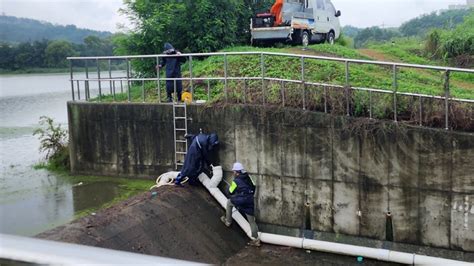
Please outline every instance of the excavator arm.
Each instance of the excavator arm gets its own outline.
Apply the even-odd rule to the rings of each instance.
[[[282,15],[282,11],[284,0],[276,0],[270,11],[270,12],[275,18],[274,26],[279,26],[283,22]]]

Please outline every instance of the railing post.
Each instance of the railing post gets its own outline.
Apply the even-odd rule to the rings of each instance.
[[[142,80],[141,93],[142,91],[142,101],[144,104],[146,100],[145,97],[145,89],[144,80]]]
[[[97,77],[98,81],[99,95],[99,102],[101,102],[102,94],[101,87],[101,83],[100,78],[101,80],[100,69],[100,64],[99,59],[96,59],[97,69]]]
[[[373,116],[372,113],[372,92],[373,91],[369,90],[369,117],[371,120]]]
[[[266,102],[265,95],[265,68],[264,53],[261,53],[261,61],[260,59],[261,66],[261,72],[262,90],[262,102],[264,106]]]
[[[225,101],[227,104],[228,100],[228,87],[227,74],[228,76],[227,69],[228,65],[227,64],[227,54],[224,54],[224,87]]]
[[[445,129],[448,130],[449,130],[449,107],[450,89],[450,71],[446,69],[445,76],[444,88],[445,94]]]
[[[349,62],[347,61],[345,61],[345,84],[346,100],[346,104],[347,116],[350,116],[350,102],[349,95],[350,79],[349,66]]]
[[[194,96],[193,79],[193,75],[192,70],[193,72],[192,65],[192,56],[189,56],[189,64],[190,80],[190,86],[192,98],[192,101],[194,101]]]
[[[393,104],[394,116],[394,120],[396,123],[398,118],[397,115],[397,92],[398,88],[397,71],[397,66],[395,65],[393,65],[393,85],[392,83],[393,89]]]
[[[172,102],[174,103],[178,103],[179,101],[177,93],[177,81],[174,77],[173,79],[174,89],[174,93],[172,99],[173,99]]]
[[[207,83],[207,96],[208,100],[206,101],[210,102],[210,81],[208,78]]]
[[[71,60],[69,60],[70,68],[70,76],[71,88],[72,96],[72,100],[75,101],[74,85],[73,74],[73,61]]]
[[[115,103],[116,99],[116,82],[117,81],[113,80],[113,100]]]
[[[131,100],[131,93],[130,88],[131,90],[130,75],[130,61],[127,57],[126,61],[127,65],[127,88],[128,98],[128,102],[132,101]]]
[[[81,81],[77,80],[76,85],[77,85],[78,99],[79,100],[81,100],[80,87],[80,82]]]
[[[419,103],[420,103],[419,105],[420,111],[419,113],[420,121],[419,125],[422,126],[423,124],[423,99],[420,95],[419,97]]]
[[[305,77],[305,64],[304,57],[301,57],[301,81],[303,93],[303,110],[307,109],[306,108],[306,94]]]
[[[247,87],[247,80],[248,79],[244,78],[244,92],[243,99],[243,103],[246,104]]]
[[[88,64],[88,60],[85,60],[85,73],[86,77],[85,90],[85,95],[86,101],[88,101],[90,100],[90,96],[89,79],[88,81],[89,77]]]
[[[161,92],[160,75],[160,70],[158,66],[160,65],[159,58],[157,55],[156,60],[156,65],[157,81],[157,86],[158,98],[158,102],[161,103]]]
[[[111,78],[112,80],[111,65],[111,59],[108,59],[108,70],[109,78],[110,94],[113,94],[112,87],[112,82]]]
[[[282,106],[284,107],[286,103],[284,102],[286,101],[285,96],[285,91],[284,82],[282,79],[281,83],[281,87],[282,99]]]
[[[327,98],[327,88],[324,84],[323,86],[324,92],[324,112],[327,113],[328,113],[328,109]]]

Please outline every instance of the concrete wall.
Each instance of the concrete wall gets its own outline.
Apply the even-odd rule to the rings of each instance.
[[[295,229],[287,231],[297,235],[312,230],[384,240],[392,236],[387,223],[387,211],[391,212],[394,241],[455,250],[474,251],[474,135],[421,128],[398,128],[390,122],[369,126],[361,120],[332,116],[319,113],[247,106],[212,107],[188,106],[189,130],[193,134],[201,128],[206,132],[217,132],[222,142],[214,160],[228,171],[234,161],[242,162],[258,183],[257,204],[258,223]],[[173,168],[173,140],[172,107],[167,105],[68,103],[71,145],[71,163],[73,173],[119,175],[132,177],[157,175]]]

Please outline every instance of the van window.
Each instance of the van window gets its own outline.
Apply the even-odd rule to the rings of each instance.
[[[336,11],[333,5],[330,1],[331,0],[326,0],[326,10],[331,13],[334,14],[336,13]]]
[[[324,7],[324,3],[323,0],[317,0],[317,9],[322,9],[323,11]]]

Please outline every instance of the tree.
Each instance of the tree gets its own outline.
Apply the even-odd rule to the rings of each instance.
[[[46,64],[50,67],[57,67],[59,68],[68,66],[68,61],[67,63],[66,57],[75,55],[75,51],[70,43],[66,41],[61,40],[59,41],[52,41],[50,42],[45,50],[45,56]]]
[[[433,29],[453,29],[459,24],[463,23],[465,17],[473,13],[474,9],[470,9],[462,10],[450,10],[444,11],[438,14],[437,12],[433,12],[430,14],[423,15],[417,18],[411,20],[404,23],[400,26],[400,32],[405,36],[422,36],[429,32]]]
[[[41,68],[46,67],[45,56],[45,51],[48,45],[48,40],[44,39],[42,40],[33,42],[31,46],[32,52],[34,56],[31,61],[30,63],[30,67],[34,67]]]
[[[10,69],[13,67],[15,60],[15,53],[14,49],[10,44],[4,43],[0,43],[0,69]]]
[[[164,42],[170,42],[182,51],[197,52],[204,52],[215,51],[234,44],[247,43],[249,39],[249,22],[254,13],[261,9],[268,10],[274,1],[270,0],[257,1],[253,0],[183,0],[179,1],[163,0],[125,0],[125,7],[122,12],[127,15],[135,27],[135,31],[131,33],[129,41],[121,38],[119,42],[122,47],[118,50],[131,54],[146,54],[162,52]]]
[[[256,11],[261,9],[268,10],[275,0],[256,1],[252,0],[182,0],[178,1],[166,0],[125,0],[125,8],[121,10],[130,20],[134,26],[134,31],[130,33],[129,37],[119,36],[112,40],[118,46],[114,52],[121,54],[151,54],[162,53],[164,42],[170,42],[178,49],[184,52],[211,52],[237,44],[248,43],[250,38],[249,27],[250,19]],[[144,75],[148,72],[151,76],[154,69],[152,60],[145,60],[141,62],[133,61],[133,68]]]
[[[186,33],[186,49],[192,52],[211,52],[239,42],[239,19],[244,13],[244,8],[242,2],[237,0],[195,0],[193,1],[187,1],[185,7],[186,15],[191,21],[188,27],[185,27]],[[219,9],[219,13],[214,11]]]
[[[425,45],[425,52],[428,56],[439,59],[444,59],[454,65],[461,67],[472,67],[474,64],[474,13],[464,19],[464,23],[460,24],[453,30],[433,30],[427,37]]]
[[[84,40],[84,45],[83,45],[79,48],[81,52],[81,56],[103,56],[112,55],[113,53],[112,38],[110,37],[104,38],[100,38],[96,36],[92,35],[85,37]]]
[[[378,27],[372,27],[361,30],[354,39],[354,44],[355,48],[359,48],[364,46],[369,42],[378,42],[391,40],[392,38],[401,36],[400,35],[400,33],[395,29],[382,29]]]
[[[356,37],[357,35],[362,29],[349,25],[342,27],[342,32],[343,32],[345,36],[352,38]]]

